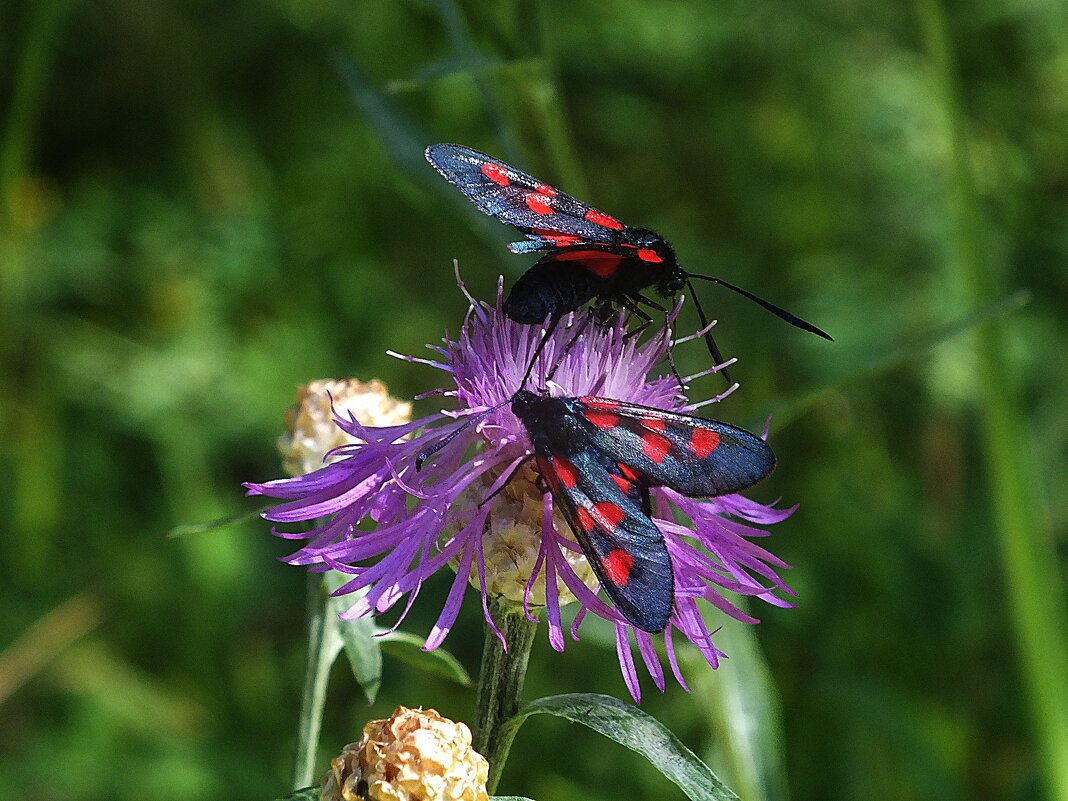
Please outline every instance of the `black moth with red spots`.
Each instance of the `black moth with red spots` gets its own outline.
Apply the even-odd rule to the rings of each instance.
[[[426,149],[426,158],[435,169],[486,214],[520,229],[528,239],[508,246],[513,253],[545,252],[513,286],[503,306],[508,317],[522,324],[555,324],[562,316],[595,299],[602,316],[615,307],[627,308],[646,323],[651,319],[640,307],[663,308],[640,293],[650,287],[665,298],[675,298],[691,278],[707,279],[750,298],[789,323],[831,340],[830,336],[813,325],[747,291],[716,278],[688,273],[679,266],[672,246],[653,230],[628,226],[517,169],[480,152],[455,144],[437,144]],[[723,360],[709,333],[705,339],[717,363]],[[708,324],[698,304],[703,326]]]
[[[674,576],[664,537],[653,522],[649,488],[663,486],[690,497],[714,497],[743,490],[768,476],[775,467],[774,453],[760,437],[729,424],[603,398],[551,398],[520,389],[511,400],[511,409],[529,434],[538,471],[613,603],[630,624],[649,633],[665,629],[674,601]]]

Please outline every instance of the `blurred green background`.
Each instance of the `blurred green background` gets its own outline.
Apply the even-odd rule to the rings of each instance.
[[[510,230],[478,215],[421,160],[426,144],[452,140],[494,153],[631,224],[652,226],[672,240],[684,265],[748,287],[832,332],[833,345],[790,328],[730,292],[701,288],[744,387],[713,414],[755,427],[771,412],[779,471],[753,495],[802,505],[770,540],[800,598],[797,610],[761,609],[757,635],[780,695],[782,741],[758,749],[766,799],[1066,798],[1065,726],[1063,601],[1068,371],[1068,9],[1061,0],[883,3],[872,0],[618,0],[614,2],[265,0],[257,3],[38,0],[0,4],[0,696],[0,799],[273,799],[288,788],[303,672],[304,573],[277,561],[288,549],[259,522],[167,541],[171,526],[251,509],[238,484],[280,475],[274,443],[297,385],[318,377],[381,377],[400,398],[438,386],[435,372],[388,358],[386,348],[414,354],[458,325],[465,308],[450,266],[458,258],[470,289],[488,299],[500,272],[513,280],[530,260],[505,252]],[[538,717],[521,730],[500,790],[540,799],[682,798],[650,765],[585,729]],[[473,692],[388,658],[383,686],[372,708],[339,662],[323,737],[323,760],[399,702],[469,719]],[[702,755],[715,754],[718,690],[753,678],[741,658],[713,673],[690,665],[695,692],[647,690],[642,706]],[[626,697],[612,648],[595,632],[560,655],[537,643],[526,695],[596,690]],[[475,673],[481,646],[480,611],[472,595],[447,646]],[[447,577],[424,589],[405,629],[425,635],[441,607]],[[707,366],[707,355],[694,345],[678,352],[684,370]],[[693,387],[698,398],[723,388],[712,377]],[[951,328],[986,307],[986,325]]]

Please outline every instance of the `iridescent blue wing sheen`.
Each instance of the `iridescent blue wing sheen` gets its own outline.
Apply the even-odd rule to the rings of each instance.
[[[670,616],[674,595],[673,571],[663,536],[650,519],[648,488],[633,480],[631,471],[595,449],[586,449],[567,457],[551,454],[537,454],[536,464],[553,497],[555,507],[562,512],[611,601],[627,620],[643,631],[658,632],[664,629]]]
[[[478,151],[456,144],[438,144],[427,148],[425,155],[430,164],[484,213],[522,230],[531,241],[513,243],[509,249],[517,253],[581,245],[617,245],[627,240],[627,227],[617,220],[509,165]]]
[[[691,497],[713,497],[741,491],[765,478],[773,471],[776,461],[771,448],[758,436],[730,424],[604,398],[584,397],[569,399],[569,410],[585,423],[592,447],[635,470],[647,486],[665,486]]]

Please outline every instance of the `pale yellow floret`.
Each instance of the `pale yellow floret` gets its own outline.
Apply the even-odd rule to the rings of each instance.
[[[538,473],[528,464],[516,474],[506,488],[493,498],[483,540],[487,592],[490,597],[503,598],[522,605],[530,577],[537,563],[541,541],[543,510],[543,495],[535,482]],[[573,572],[591,589],[597,585],[597,579],[583,554],[576,549],[562,551]],[[457,501],[458,507],[472,509],[483,499],[498,476],[487,475],[480,481],[476,481]],[[529,601],[530,607],[544,607],[546,595],[545,571],[543,565],[530,591]],[[556,594],[561,605],[576,601],[574,596],[559,579]],[[554,508],[553,523],[555,529],[570,539],[570,529],[562,516]],[[479,587],[478,564],[473,564],[470,579],[472,586]],[[453,527],[446,534],[456,533]]]

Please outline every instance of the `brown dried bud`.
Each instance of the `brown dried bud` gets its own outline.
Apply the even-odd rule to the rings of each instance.
[[[336,447],[359,441],[335,425],[334,412],[347,417],[349,413],[364,426],[385,426],[398,425],[411,421],[411,404],[391,397],[385,384],[376,379],[367,384],[355,379],[336,380],[321,379],[300,387],[297,393],[297,403],[288,409],[285,416],[286,434],[279,439],[278,446],[285,471],[291,476],[303,475],[324,466],[324,455]]]
[[[471,748],[472,737],[468,726],[443,718],[434,710],[413,710],[399,705],[389,719],[370,721],[365,727],[360,741],[346,746],[342,753],[331,762],[331,769],[322,780],[322,801],[488,801],[486,786],[489,762]]]

